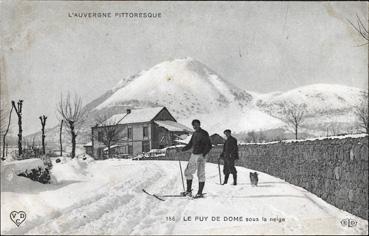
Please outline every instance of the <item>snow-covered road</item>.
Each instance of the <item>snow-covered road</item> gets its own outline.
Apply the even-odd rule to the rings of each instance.
[[[336,208],[305,190],[268,175],[259,173],[259,187],[251,187],[248,177],[250,170],[239,167],[239,186],[219,185],[218,169],[217,165],[206,163],[207,181],[205,186],[206,198],[194,200],[183,198],[166,198],[166,201],[160,201],[142,192],[143,187],[150,192],[161,194],[176,194],[183,190],[178,162],[159,161],[104,160],[85,163],[78,161],[66,161],[61,164],[55,164],[53,171],[59,184],[45,185],[32,182],[20,177],[17,179],[19,187],[2,188],[1,205],[1,234],[168,234],[367,234],[368,222]],[[12,210],[24,210],[27,214],[27,219],[19,228],[10,221],[9,215]],[[347,218],[357,220],[357,226],[349,228],[342,226],[340,221]],[[196,178],[193,189],[197,190]],[[183,169],[186,163],[182,162]]]

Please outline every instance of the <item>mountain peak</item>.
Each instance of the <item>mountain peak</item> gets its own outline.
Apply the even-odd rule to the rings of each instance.
[[[123,106],[138,105],[142,107],[147,105],[152,106],[159,106],[166,105],[175,115],[182,116],[188,116],[195,113],[205,113],[218,108],[226,107],[234,103],[242,106],[247,104],[252,99],[250,95],[227,82],[201,62],[190,57],[172,60],[162,62],[145,71],[142,71],[119,82],[112,90],[112,95],[99,105],[96,109],[100,109],[115,106]]]

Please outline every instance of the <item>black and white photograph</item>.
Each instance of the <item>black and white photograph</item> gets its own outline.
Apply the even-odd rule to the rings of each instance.
[[[0,75],[1,235],[368,235],[368,39],[368,2],[304,1],[87,1],[0,0]]]

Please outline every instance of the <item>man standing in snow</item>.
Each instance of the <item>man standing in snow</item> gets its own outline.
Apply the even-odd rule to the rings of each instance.
[[[197,170],[197,173],[199,184],[198,192],[194,198],[204,197],[202,192],[204,187],[205,181],[205,171],[206,155],[208,154],[212,147],[209,135],[207,131],[203,130],[200,126],[200,120],[193,120],[192,125],[195,131],[192,136],[190,142],[181,150],[184,151],[188,150],[192,148],[192,153],[187,166],[185,170],[185,175],[187,183],[187,188],[186,192],[183,192],[182,195],[187,196],[192,196],[192,183],[193,175]]]
[[[237,139],[232,136],[231,135],[231,130],[227,129],[227,130],[223,131],[227,138],[223,146],[223,150],[221,154],[220,153],[220,158],[224,160],[224,165],[223,172],[225,176],[224,183],[222,185],[227,184],[230,172],[233,176],[233,180],[234,179],[233,185],[237,185],[237,171],[235,167],[235,160],[239,159],[238,152]]]

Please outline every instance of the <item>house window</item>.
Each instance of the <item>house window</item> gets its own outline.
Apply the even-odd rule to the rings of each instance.
[[[149,141],[143,141],[142,144],[142,152],[149,152],[150,150],[150,145]]]
[[[132,139],[133,138],[132,131],[132,127],[128,127],[127,132],[128,139]]]
[[[98,138],[97,138],[99,142],[102,142],[103,140],[103,132],[102,131],[98,131]]]
[[[128,147],[128,154],[133,155],[133,147],[134,146],[130,145]]]
[[[143,127],[143,136],[144,138],[148,137],[148,127]]]
[[[120,146],[117,152],[120,154],[126,154],[127,153],[126,148],[125,146]]]

